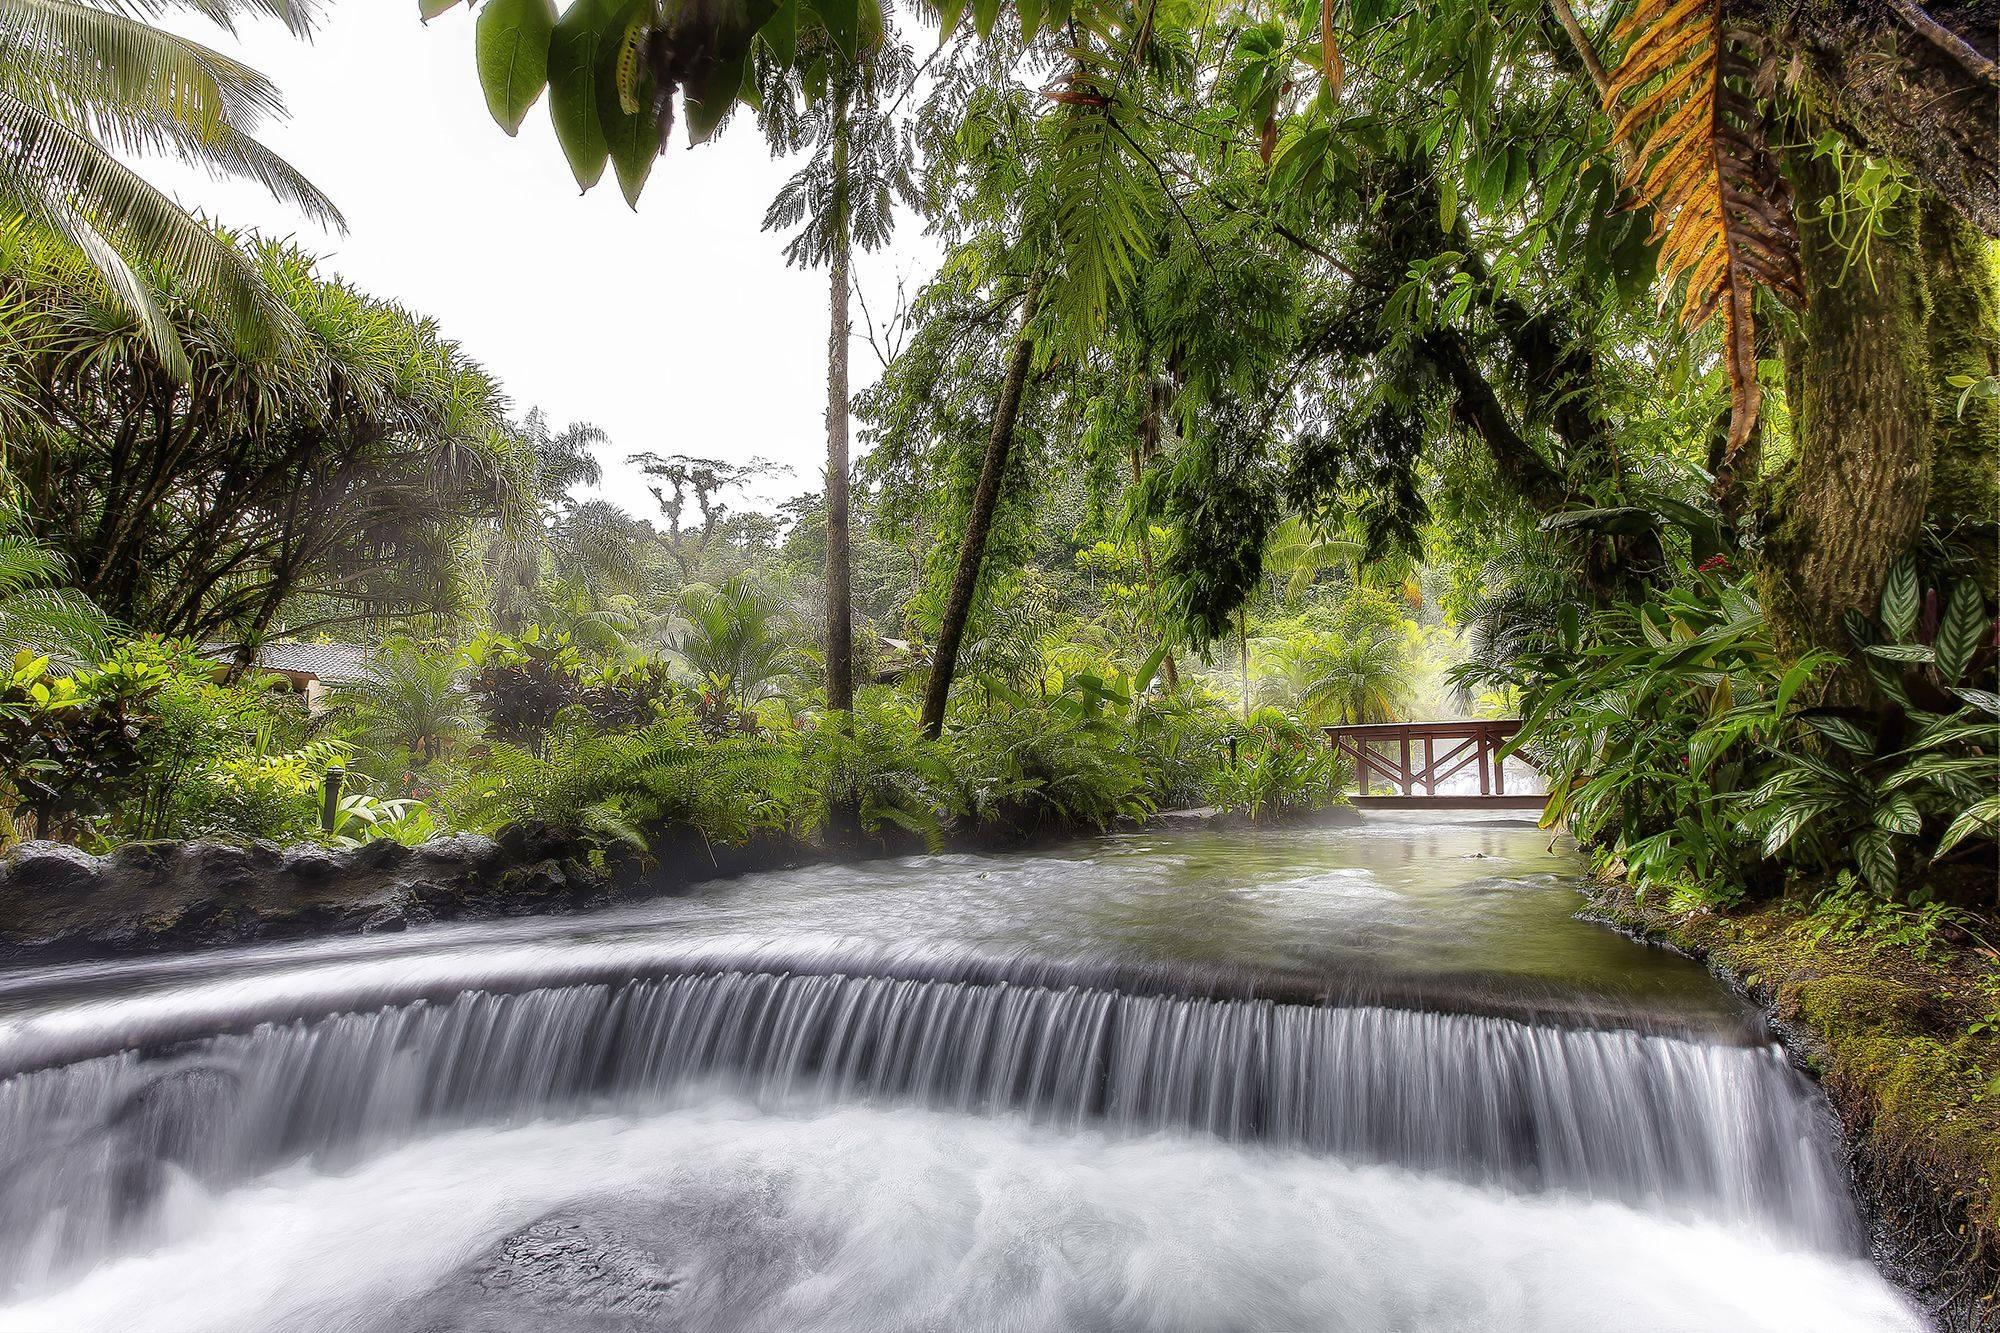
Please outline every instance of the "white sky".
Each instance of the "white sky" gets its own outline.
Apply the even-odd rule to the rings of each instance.
[[[763,455],[793,466],[794,474],[764,487],[766,500],[822,485],[827,275],[784,266],[781,235],[759,230],[765,206],[795,166],[775,161],[747,116],[702,148],[688,149],[682,129],[653,172],[636,214],[627,208],[611,173],[581,197],[549,126],[545,97],[512,140],[489,118],[473,66],[474,17],[462,6],[423,26],[414,0],[344,0],[330,5],[310,45],[271,22],[244,25],[239,39],[185,16],[168,26],[258,68],[283,90],[291,115],[258,135],[333,197],[347,218],[348,235],[327,234],[245,182],[214,180],[169,160],[139,163],[147,178],[220,221],[293,238],[359,287],[430,316],[503,382],[518,412],[540,405],[556,425],[587,419],[610,433],[599,494],[649,519],[658,509],[625,455],[644,450],[744,459]],[[899,274],[913,294],[935,264],[936,245],[906,221],[892,251],[858,259],[860,279],[878,317],[892,304]],[[851,366],[857,391],[877,373],[857,308]]]

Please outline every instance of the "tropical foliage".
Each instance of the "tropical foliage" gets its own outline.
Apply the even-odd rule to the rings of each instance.
[[[792,168],[765,218],[786,261],[829,271],[825,483],[775,507],[749,498],[784,471],[742,451],[629,453],[658,504],[643,516],[585,495],[611,442],[593,425],[511,413],[500,386],[431,322],[325,275],[299,250],[166,214],[117,155],[159,148],[256,179],[313,213],[327,204],[247,136],[277,98],[255,75],[105,7],[22,0],[0,15],[0,139],[16,145],[0,174],[0,437],[12,517],[0,531],[0,646],[19,657],[5,695],[7,801],[19,830],[100,842],[166,832],[335,839],[548,821],[609,855],[784,835],[874,846],[1121,824],[1170,807],[1214,803],[1260,816],[1336,798],[1342,779],[1317,729],[1330,724],[1525,709],[1520,748],[1550,779],[1548,816],[1641,886],[1704,904],[1825,890],[1902,910],[1989,910],[1994,858],[1995,364],[2000,364],[1999,167],[1978,108],[2000,90],[1986,32],[1913,6],[1447,3],[958,5],[903,17],[870,0],[484,1],[474,21],[480,87],[510,134],[541,99],[579,185],[612,176],[635,207],[671,129],[705,142],[742,106]],[[938,239],[943,260],[879,339],[880,378],[850,392],[852,260],[908,220]],[[339,636],[369,664],[324,710],[268,693],[252,669],[261,648]],[[303,9],[202,0],[211,18],[265,11],[303,28]],[[773,369],[745,347],[746,385]]]

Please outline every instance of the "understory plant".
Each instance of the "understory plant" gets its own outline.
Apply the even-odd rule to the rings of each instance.
[[[1224,760],[1213,778],[1214,803],[1221,809],[1243,813],[1253,819],[1272,813],[1330,803],[1340,797],[1348,774],[1318,729],[1297,721],[1278,709],[1269,707],[1253,712],[1248,722],[1231,730],[1236,742],[1233,761]]]
[[[1915,563],[1905,559],[1890,574],[1877,617],[1849,616],[1853,658],[1818,652],[1792,662],[1778,657],[1755,599],[1743,588],[1710,574],[1640,605],[1583,618],[1565,611],[1555,641],[1518,659],[1508,679],[1532,701],[1516,744],[1550,779],[1545,825],[1563,824],[1637,885],[1719,903],[1782,888],[1793,875],[1825,884],[1847,870],[1879,900],[1926,903],[1945,880],[1957,881],[1956,867],[1977,868],[1989,889],[2000,810],[2000,699],[1993,690],[1993,614],[1975,582],[1963,579],[1944,596],[1921,593]]]

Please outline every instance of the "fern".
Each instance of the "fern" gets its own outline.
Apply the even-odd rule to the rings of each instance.
[[[1805,299],[1790,193],[1765,143],[1760,113],[1745,88],[1762,82],[1766,57],[1759,38],[1725,29],[1722,0],[1642,0],[1611,38],[1614,47],[1630,42],[1605,94],[1607,111],[1618,117],[1615,138],[1622,140],[1644,128],[1648,135],[1628,172],[1626,186],[1656,211],[1653,241],[1664,241],[1658,267],[1665,283],[1686,279],[1681,319],[1696,328],[1720,312],[1733,401],[1724,467],[1753,435],[1761,409],[1755,346],[1754,293],[1760,285],[1793,307]]]

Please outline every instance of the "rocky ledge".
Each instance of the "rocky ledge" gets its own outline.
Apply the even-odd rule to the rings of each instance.
[[[677,892],[694,883],[761,870],[923,851],[922,839],[897,832],[874,837],[857,830],[831,841],[764,833],[736,845],[713,844],[691,829],[668,830],[655,839],[650,854],[594,859],[585,843],[548,826],[533,822],[504,827],[495,838],[460,834],[410,846],[383,839],[344,851],[320,847],[170,841],[129,843],[102,857],[54,842],[23,842],[0,856],[0,963],[61,960],[164,951],[316,935],[400,930],[437,921],[565,913],[617,901]],[[945,839],[944,847],[961,851],[1015,850],[1060,842],[1094,830],[1051,826],[1033,830],[981,829]],[[1244,822],[1244,817],[1206,809],[1161,814],[1148,822],[1160,828]],[[1268,813],[1261,822],[1353,822],[1354,811],[1340,806]]]
[[[463,835],[438,839],[413,847],[382,839],[351,850],[194,842],[141,842],[96,857],[60,843],[23,843],[0,859],[0,956],[46,959],[164,950],[314,934],[393,931],[437,920],[566,911],[607,899],[614,892],[614,877],[594,867],[576,844],[538,825],[504,829],[499,839]]]

